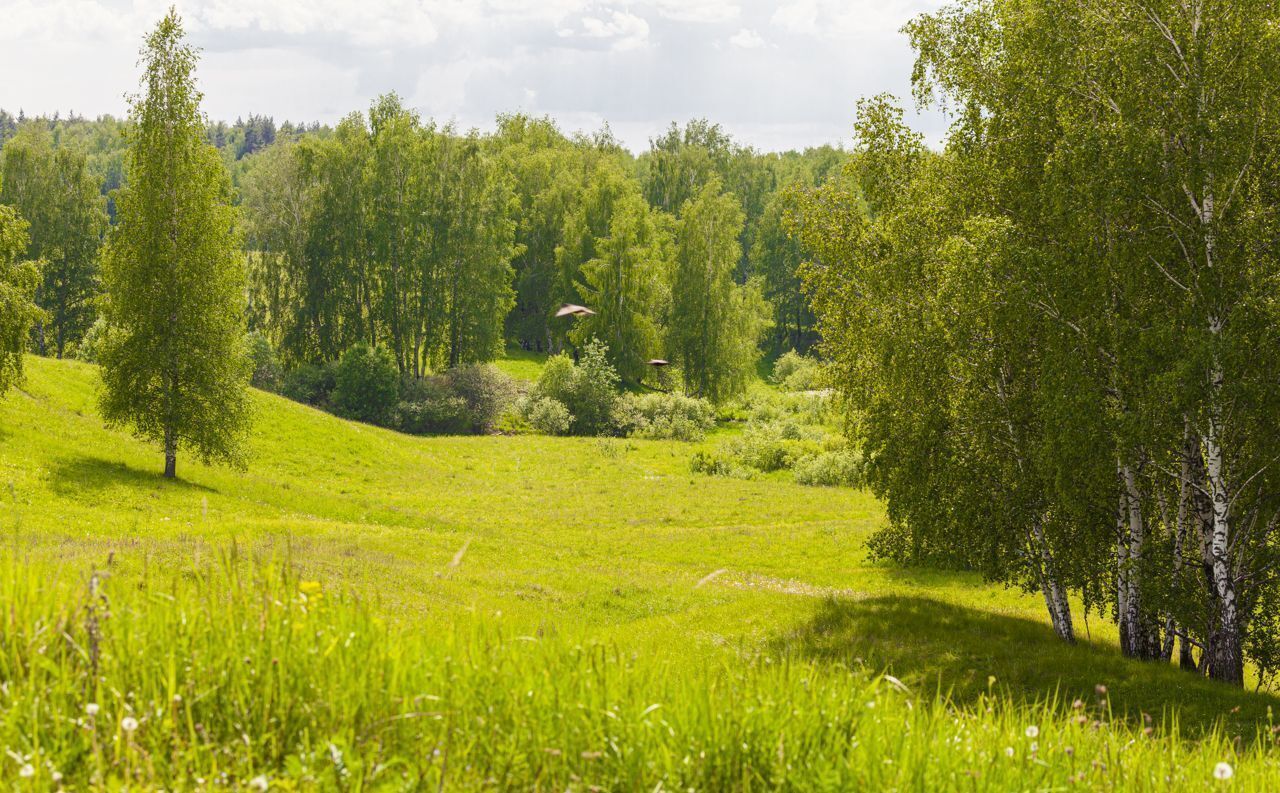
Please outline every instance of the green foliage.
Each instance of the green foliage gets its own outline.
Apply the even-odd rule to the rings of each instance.
[[[826,486],[861,487],[864,481],[862,460],[853,450],[827,451],[801,458],[794,463],[793,470],[794,479],[797,484],[812,486]]]
[[[594,241],[595,258],[580,264],[582,280],[579,290],[584,301],[595,308],[597,314],[579,319],[569,336],[578,345],[596,337],[607,344],[611,362],[622,378],[631,382],[640,382],[648,372],[648,362],[661,352],[661,331],[659,323],[667,298],[666,275],[669,241],[663,224],[636,193],[627,193],[617,199],[609,219],[607,235]]]
[[[329,400],[336,415],[382,426],[389,426],[393,420],[399,396],[400,378],[394,358],[385,348],[374,348],[361,344],[353,347],[343,354],[334,371],[334,386]]]
[[[13,208],[0,205],[0,396],[23,379],[23,357],[27,346],[28,334],[32,326],[43,318],[45,314],[34,304],[34,296],[40,276],[40,263],[23,260],[28,245],[27,224]]]
[[[245,279],[228,177],[217,152],[204,142],[199,90],[195,87],[196,52],[187,44],[176,13],[170,12],[147,38],[143,54],[143,94],[134,100],[127,184],[117,196],[119,224],[113,229],[104,256],[103,279],[106,290],[106,315],[112,331],[99,355],[103,370],[102,413],[109,423],[130,426],[140,437],[163,445],[166,477],[174,476],[178,449],[190,449],[202,460],[244,464],[244,440],[250,422],[243,320]]]
[[[0,203],[13,206],[30,225],[27,258],[43,261],[42,279],[36,293],[36,303],[45,311],[45,320],[38,323],[35,332],[36,345],[41,354],[50,351],[61,358],[68,347],[76,344],[97,316],[94,301],[99,292],[98,253],[107,222],[105,203],[83,150],[64,146],[55,149],[49,131],[40,125],[25,125],[14,138],[4,143]]]
[[[324,365],[305,364],[292,368],[284,375],[280,393],[291,400],[318,407],[327,407],[336,381],[335,373],[337,368],[336,363]]]
[[[410,381],[402,386],[401,399],[397,408],[396,428],[409,434],[428,435],[461,435],[472,433],[473,423],[467,400],[455,393],[448,382],[443,377],[430,377],[416,381]]]
[[[98,363],[101,349],[107,344],[106,340],[109,330],[105,317],[99,316],[85,332],[79,343],[75,347],[74,359],[89,363]]]
[[[246,338],[246,345],[251,367],[250,384],[254,387],[273,392],[280,392],[283,378],[276,352],[267,338],[259,332],[249,332]]]
[[[567,407],[557,399],[546,396],[538,396],[527,400],[523,410],[524,415],[528,423],[535,431],[549,435],[568,435],[573,422],[573,417]]]
[[[495,358],[504,347],[503,323],[514,302],[510,261],[521,250],[515,241],[514,193],[508,179],[477,133],[461,134],[450,127],[427,126],[393,94],[375,101],[366,118],[352,114],[331,135],[272,145],[249,158],[244,200],[254,249],[250,315],[257,326],[277,340],[288,362],[332,361],[355,342],[379,343],[390,351],[401,372],[413,376]]]
[[[806,391],[820,389],[823,383],[820,363],[814,359],[798,353],[790,349],[775,361],[770,379],[775,384],[788,391]]]
[[[744,218],[732,196],[721,193],[719,181],[712,181],[682,208],[678,232],[676,265],[672,283],[672,313],[668,344],[681,366],[686,393],[721,402],[741,392],[754,371],[759,342],[768,323],[768,307],[755,280],[739,286],[733,279],[740,252],[738,238]]]
[[[493,431],[501,415],[517,398],[519,390],[515,381],[492,364],[472,364],[451,369],[442,376],[450,391],[462,399],[467,411],[470,431],[477,433],[489,433]]]
[[[615,422],[621,431],[638,438],[679,440],[689,442],[702,440],[707,432],[715,426],[715,408],[707,401],[677,394],[647,393],[643,394],[624,394],[618,405]]]
[[[615,430],[614,422],[619,395],[618,389],[620,378],[608,360],[608,346],[596,339],[587,344],[576,365],[566,356],[555,356],[549,360],[533,391],[533,396],[551,398],[563,404],[573,417],[572,430],[576,435],[599,435],[612,434]]]

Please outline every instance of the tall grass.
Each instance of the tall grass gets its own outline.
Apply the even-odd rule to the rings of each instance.
[[[297,577],[286,562],[240,560],[230,551],[218,562],[134,578],[34,563],[6,551],[0,559],[0,779],[14,789],[144,788],[316,789],[757,790],[973,789],[996,790],[1214,788],[1229,763],[1235,787],[1260,791],[1280,788],[1280,772],[1269,729],[1241,743],[1216,729],[1194,742],[1181,739],[1175,719],[1147,726],[1111,719],[1105,691],[1086,702],[1014,704],[993,691],[962,706],[861,669],[765,653],[696,661],[633,654],[614,645],[505,633],[497,622],[459,616],[437,629],[408,629],[363,601]]]

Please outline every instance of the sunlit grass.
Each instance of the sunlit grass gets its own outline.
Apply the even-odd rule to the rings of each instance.
[[[1094,614],[1088,641],[1071,648],[1054,640],[1037,597],[986,585],[971,575],[897,569],[867,562],[863,541],[884,519],[874,498],[848,489],[799,487],[781,477],[742,481],[689,474],[690,446],[678,443],[543,437],[415,438],[345,422],[269,395],[256,395],[258,416],[249,471],[211,470],[181,457],[177,484],[163,481],[157,451],[103,427],[94,410],[95,371],[86,365],[30,359],[28,384],[0,402],[0,626],[0,780],[46,790],[55,768],[75,789],[98,783],[186,789],[224,777],[233,786],[294,778],[305,788],[478,787],[564,789],[882,788],[1047,789],[1069,785],[1139,789],[1213,786],[1216,763],[1231,762],[1236,787],[1273,789],[1280,774],[1268,749],[1270,696],[1234,691],[1167,668],[1125,661],[1114,651],[1114,630]],[[886,668],[910,693],[877,677]],[[93,725],[84,724],[90,702],[101,708]],[[1039,730],[1032,753],[1026,726]]]

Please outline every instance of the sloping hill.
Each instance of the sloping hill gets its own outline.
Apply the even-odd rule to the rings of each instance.
[[[986,585],[972,575],[896,569],[867,561],[864,540],[884,519],[880,505],[865,492],[805,487],[777,480],[742,481],[689,474],[690,445],[675,442],[535,437],[416,438],[344,421],[268,394],[255,394],[257,415],[248,470],[212,469],[180,456],[178,482],[160,479],[160,453],[124,432],[105,428],[95,409],[96,369],[84,364],[31,358],[26,384],[0,402],[0,485],[8,485],[0,518],[16,557],[82,582],[94,568],[120,581],[194,575],[225,556],[281,562],[327,591],[351,593],[411,633],[469,624],[575,642],[602,642],[680,670],[710,662],[735,666],[763,659],[795,659],[816,670],[889,669],[915,690],[949,690],[956,704],[979,703],[993,690],[1019,700],[1091,698],[1102,683],[1117,715],[1159,714],[1177,706],[1184,729],[1196,732],[1222,717],[1245,735],[1264,719],[1273,698],[1232,691],[1178,672],[1123,660],[1113,649],[1113,631],[1094,615],[1091,640],[1070,648],[1054,640],[1037,597]]]

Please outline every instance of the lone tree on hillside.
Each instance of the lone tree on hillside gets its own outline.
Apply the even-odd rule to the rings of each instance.
[[[201,95],[194,82],[197,52],[185,42],[180,18],[172,8],[147,38],[142,52],[143,94],[132,99],[132,138],[127,158],[128,180],[117,200],[119,224],[108,241],[102,266],[109,334],[100,357],[103,369],[102,413],[110,425],[130,425],[139,437],[163,443],[166,479],[175,477],[178,448],[190,449],[203,460],[243,464],[243,440],[250,418],[246,386],[249,374],[243,319],[246,283],[243,260],[237,243],[229,177],[216,151],[204,141],[205,121],[199,109]]]

